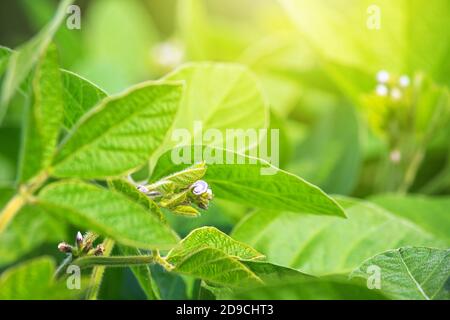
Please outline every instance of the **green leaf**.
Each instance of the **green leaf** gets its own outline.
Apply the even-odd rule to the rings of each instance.
[[[64,113],[64,124],[66,128],[71,129],[85,113],[96,105],[108,95],[105,92],[91,82],[72,72],[63,70],[62,74],[63,82],[63,95],[65,104]]]
[[[175,272],[193,276],[216,284],[234,287],[250,285],[254,285],[263,281],[236,258],[232,257],[220,250],[208,247],[204,247],[195,251],[188,256],[178,262],[173,270]]]
[[[273,166],[263,160],[238,154],[220,149],[190,147],[186,148],[178,148],[168,152],[160,158],[154,170],[152,177],[155,181],[171,173],[184,169],[187,165],[174,165],[175,158],[181,154],[190,163],[194,163],[200,160],[206,161],[207,171],[203,179],[210,185],[215,196],[221,198],[254,207],[305,213],[331,215],[345,217],[343,210],[334,200],[317,187],[294,175]]]
[[[255,284],[263,281],[241,262],[238,260],[245,259],[259,259],[263,257],[262,255],[247,245],[237,242],[217,229],[210,227],[203,227],[193,231],[177,246],[170,251],[166,258],[167,262],[174,266],[174,272],[190,275],[213,283],[232,287]]]
[[[353,270],[364,260],[380,252],[393,248],[409,245],[445,248],[448,244],[445,238],[440,237],[429,232],[413,222],[367,202],[343,200],[339,202],[345,207],[348,220],[340,219],[333,217],[302,215],[284,212],[277,212],[264,210],[255,212],[246,217],[237,225],[232,233],[232,237],[239,241],[245,242],[266,255],[268,261],[300,270],[309,274],[318,275],[344,273],[349,273]]]
[[[366,288],[359,284],[350,282],[343,279],[318,279],[310,278],[304,279],[283,281],[266,286],[256,287],[235,292],[228,296],[227,299],[250,300],[381,300],[387,299],[385,296],[377,292]]]
[[[192,63],[181,67],[163,79],[170,80],[183,80],[186,84],[180,109],[174,125],[174,129],[187,129],[192,135],[192,141],[180,141],[181,145],[192,144],[194,139],[202,139],[202,132],[212,128],[222,132],[222,137],[213,138],[204,144],[223,147],[226,145],[230,146],[233,138],[227,139],[226,130],[231,128],[244,130],[248,129],[257,130],[261,128],[267,128],[269,123],[269,109],[254,75],[246,67],[236,64],[204,63]],[[166,150],[176,145],[175,141],[171,140]],[[195,126],[195,122],[202,125],[202,130]],[[249,149],[254,146],[245,146],[244,149]],[[172,139],[181,139],[173,135]]]
[[[141,266],[131,266],[130,268],[139,284],[141,288],[144,292],[148,300],[159,300],[160,296],[158,288],[152,275],[151,270],[149,265],[143,265]],[[124,246],[120,246],[119,249],[123,255],[130,256],[137,256],[142,255],[141,250]]]
[[[411,221],[422,228],[422,229],[443,239],[450,245],[450,236],[449,232],[450,228],[450,216],[448,209],[450,206],[450,197],[429,197],[417,195],[400,196],[398,195],[379,195],[371,198],[371,201],[393,213],[398,216]]]
[[[264,256],[249,246],[234,240],[224,233],[217,229],[212,227],[203,227],[194,230],[181,241],[179,245],[172,249],[169,253],[167,257],[168,262],[176,265],[185,258],[197,250],[201,250],[205,248],[211,248],[218,249],[230,256],[245,260],[259,259],[264,258]]]
[[[105,178],[124,175],[136,169],[147,161],[155,150],[160,146],[172,123],[180,101],[182,85],[172,83],[159,83],[151,82],[138,85],[120,95],[106,98],[77,123],[61,147],[54,162],[52,174],[58,177]]]
[[[53,213],[84,229],[93,231],[113,239],[122,244],[142,248],[154,249],[156,248],[167,249],[177,243],[177,236],[170,228],[163,224],[140,205],[132,201],[126,196],[120,193],[82,182],[72,181],[60,181],[47,186],[38,194],[37,203]]]
[[[9,60],[12,50],[8,48],[1,46],[0,47],[0,78],[3,74],[3,73],[5,70]]]
[[[141,192],[132,184],[124,179],[115,179],[108,181],[108,186],[113,189],[121,193],[126,196],[131,200],[139,204],[151,213],[160,220],[164,222],[164,218],[160,209],[156,203],[152,199]]]
[[[58,283],[54,281],[55,263],[50,257],[43,257],[30,260],[6,270],[0,277],[0,300],[21,300],[62,299],[71,299],[79,297],[84,292],[81,290],[72,290],[68,289],[65,281]],[[85,289],[82,284],[81,289]]]
[[[306,179],[322,188],[328,193],[343,194],[350,194],[354,188],[357,181],[361,162],[361,154],[359,138],[359,131],[356,113],[353,107],[343,104],[334,106],[320,119],[319,123],[315,126],[310,135],[297,149],[297,154],[293,157],[298,160],[288,167],[288,170],[300,175]]]
[[[32,95],[29,108],[27,111],[26,126],[24,130],[24,142],[21,152],[20,181],[24,182],[29,180],[35,176],[40,172],[47,169],[53,159],[63,119],[64,102],[62,92],[62,83],[56,46],[50,45],[37,64],[36,70],[32,82]]]
[[[13,262],[36,249],[40,246],[47,243],[54,243],[56,249],[56,244],[67,237],[67,226],[63,223],[47,213],[45,210],[36,206],[25,205],[18,213],[6,230],[0,234],[0,266],[4,266]]]
[[[297,270],[267,262],[261,261],[250,261],[246,260],[241,262],[247,267],[266,283],[268,284],[276,282],[285,281],[291,279],[299,279],[303,278],[308,279],[313,278],[309,274],[302,273]]]
[[[372,274],[371,267],[375,267],[379,268],[380,276],[380,290],[394,299],[419,300],[450,300],[450,249],[443,250],[421,247],[406,247],[387,251],[377,255],[367,260],[358,268],[352,272],[351,277],[361,277],[369,280]]]
[[[36,36],[23,45],[16,51],[12,53],[10,57],[6,74],[1,89],[0,112],[0,123],[2,122],[3,118],[6,113],[8,104],[10,100],[14,95],[16,90],[21,84],[35,65],[48,46],[59,27],[66,17],[66,10],[68,6],[74,2],[74,0],[62,0],[54,17]]]

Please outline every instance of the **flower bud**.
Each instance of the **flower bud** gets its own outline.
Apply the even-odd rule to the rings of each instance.
[[[149,192],[148,188],[142,185],[138,186],[137,185],[137,189],[141,192],[143,193],[147,193]]]
[[[62,242],[58,244],[58,250],[64,253],[71,253],[72,251],[72,246],[71,246],[65,242]]]

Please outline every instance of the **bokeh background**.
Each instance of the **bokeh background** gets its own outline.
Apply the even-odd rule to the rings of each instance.
[[[112,95],[133,84],[150,79],[157,79],[187,61],[219,61],[245,64],[255,73],[270,104],[271,110],[271,128],[280,129],[280,166],[318,185],[329,193],[365,198],[372,195],[386,192],[443,195],[450,193],[450,134],[448,96],[450,81],[450,5],[448,0],[383,0],[377,1],[355,0],[226,0],[80,0],[75,3],[81,7],[81,30],[60,29],[55,40],[60,50],[62,66],[87,78]],[[58,1],[46,0],[8,0],[0,2],[0,45],[15,48],[35,34],[54,14]],[[14,183],[20,137],[21,101],[14,101],[5,122],[0,129],[0,185],[9,185]],[[249,210],[239,205],[216,201],[210,211],[199,219],[186,221],[173,218],[173,223],[181,234],[185,234],[194,227],[209,224],[227,231]],[[144,298],[128,270],[110,269],[105,276],[117,281],[103,281],[102,298]],[[389,72],[392,85],[404,74],[411,80],[399,100],[377,94],[377,73],[382,70]],[[163,298],[185,298],[196,284],[192,281],[161,273],[158,281],[165,281]],[[54,246],[64,235],[60,233],[37,240],[39,249],[23,250],[23,259],[42,254],[55,254]],[[380,9],[380,29],[372,29],[366,24],[375,13],[369,9],[373,3]],[[0,243],[0,270],[16,257],[12,252],[3,252]]]

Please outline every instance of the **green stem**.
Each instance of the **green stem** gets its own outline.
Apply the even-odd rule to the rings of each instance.
[[[118,256],[110,257],[96,256],[92,256],[82,257],[73,261],[73,265],[77,265],[81,268],[90,268],[95,266],[118,267],[126,267],[132,265],[143,265],[150,264],[155,262],[154,257],[148,255],[146,256]]]
[[[47,180],[48,176],[46,172],[44,172],[35,177],[30,183],[31,184],[21,186],[19,194],[15,195],[6,205],[0,214],[0,234],[4,231],[20,210],[35,191]]]
[[[96,266],[93,268],[88,289],[86,295],[86,299],[91,300],[97,300],[98,295],[102,281],[104,272],[105,270],[105,266]],[[106,239],[103,243],[105,249],[103,257],[111,256],[110,255],[114,246],[114,241],[110,239]]]
[[[65,271],[66,271],[67,267],[71,264],[73,259],[72,255],[69,255],[59,266],[56,271],[54,275],[54,276],[56,279],[60,278]]]
[[[421,164],[424,157],[424,153],[421,148],[415,152],[415,153],[412,158],[409,165],[406,170],[405,173],[403,180],[399,187],[398,192],[402,194],[406,193],[409,189],[413,183],[416,177],[419,168]]]

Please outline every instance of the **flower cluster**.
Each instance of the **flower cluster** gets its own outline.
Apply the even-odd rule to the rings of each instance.
[[[91,232],[86,233],[84,236],[79,232],[78,232],[75,239],[75,245],[73,246],[65,242],[58,243],[58,250],[64,253],[68,253],[75,257],[94,255],[96,256],[103,255],[104,251],[104,248],[102,244],[100,244],[95,247],[93,245],[94,242],[99,236]]]
[[[375,91],[378,96],[385,97],[389,96],[392,100],[397,101],[401,99],[404,95],[404,91],[410,84],[410,79],[407,75],[403,75],[397,78],[393,77],[385,70],[380,70],[377,74],[376,78],[377,84]]]
[[[206,172],[206,166],[203,162],[164,178],[152,184],[138,186],[137,189],[151,198],[161,207],[169,210],[176,214],[195,217],[201,213],[197,210],[197,207],[204,210],[208,209],[209,203],[213,198],[213,193],[207,182],[202,179]]]

